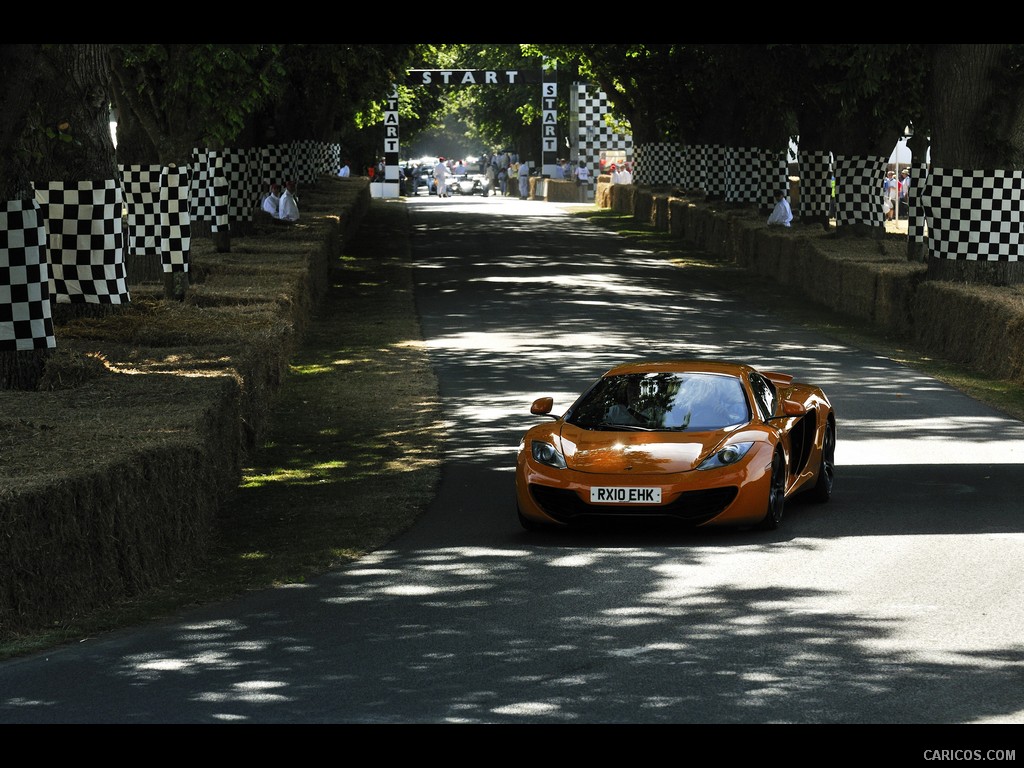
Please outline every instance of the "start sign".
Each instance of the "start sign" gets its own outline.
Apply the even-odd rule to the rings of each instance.
[[[429,70],[408,70],[406,84],[410,86],[427,85],[463,85],[492,84],[511,85],[529,82],[526,73],[516,70],[488,70],[433,69]]]

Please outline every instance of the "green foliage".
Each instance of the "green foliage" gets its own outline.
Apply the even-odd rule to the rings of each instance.
[[[112,68],[124,98],[159,151],[178,152],[197,143],[207,146],[224,146],[237,138],[245,127],[248,117],[268,99],[282,91],[284,71],[279,58],[281,46],[246,44],[131,44],[114,46],[112,52]]]
[[[460,126],[462,143],[467,146],[477,146],[488,151],[511,146],[527,154],[539,144],[541,109],[539,87],[535,82],[509,87],[482,84],[454,87],[438,86],[418,86],[408,89],[419,107],[417,121],[410,125],[402,115],[402,140],[404,145],[412,145],[421,133],[428,131],[443,134],[449,126]],[[531,46],[516,44],[455,44],[419,46],[413,69],[528,70],[540,71],[543,61],[542,55]],[[565,101],[565,89],[560,89],[559,115],[567,122],[567,105]]]

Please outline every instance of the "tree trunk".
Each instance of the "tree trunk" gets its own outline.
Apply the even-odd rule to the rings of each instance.
[[[964,260],[937,258],[929,258],[927,264],[926,279],[983,284],[997,286],[1007,286],[1024,282],[1024,272],[1022,272],[1020,262]]]
[[[1024,157],[1024,74],[1020,65],[1020,47],[1012,44],[945,44],[932,46],[933,80],[928,94],[932,127],[931,166],[969,171],[1021,168]],[[1003,262],[941,258],[929,258],[927,274],[928,279],[953,280],[1004,285],[1024,282],[1024,264],[1019,261]]]
[[[109,77],[106,46],[101,44],[69,45],[0,45],[0,147],[0,188],[4,201],[32,199],[32,182],[43,184],[53,181],[72,183],[83,181],[105,182],[117,178],[109,126]],[[0,356],[0,387],[31,389],[38,387],[49,351],[44,340],[35,339],[38,349],[4,348]]]

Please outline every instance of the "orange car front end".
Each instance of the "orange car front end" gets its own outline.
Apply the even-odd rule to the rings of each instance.
[[[705,433],[594,432],[558,422],[534,426],[519,445],[516,472],[516,489],[520,519],[526,527],[563,526],[598,519],[664,518],[695,526],[758,524],[765,516],[768,501],[772,459],[775,450],[770,429],[719,430]]]

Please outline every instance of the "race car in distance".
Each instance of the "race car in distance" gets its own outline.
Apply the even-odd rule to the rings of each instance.
[[[486,176],[479,174],[462,174],[453,176],[448,185],[449,190],[454,194],[463,195],[468,195],[479,194],[483,196],[487,196],[490,189],[490,184]]]
[[[833,493],[836,420],[831,403],[820,387],[795,382],[790,374],[760,371],[749,365],[717,361],[683,360],[627,363],[607,371],[559,417],[552,416],[553,398],[535,399],[530,412],[555,419],[530,428],[519,444],[515,477],[519,523],[530,530],[603,520],[653,518],[674,520],[693,526],[753,526],[772,530],[780,525],[786,500],[801,492],[817,502],[827,502]]]

